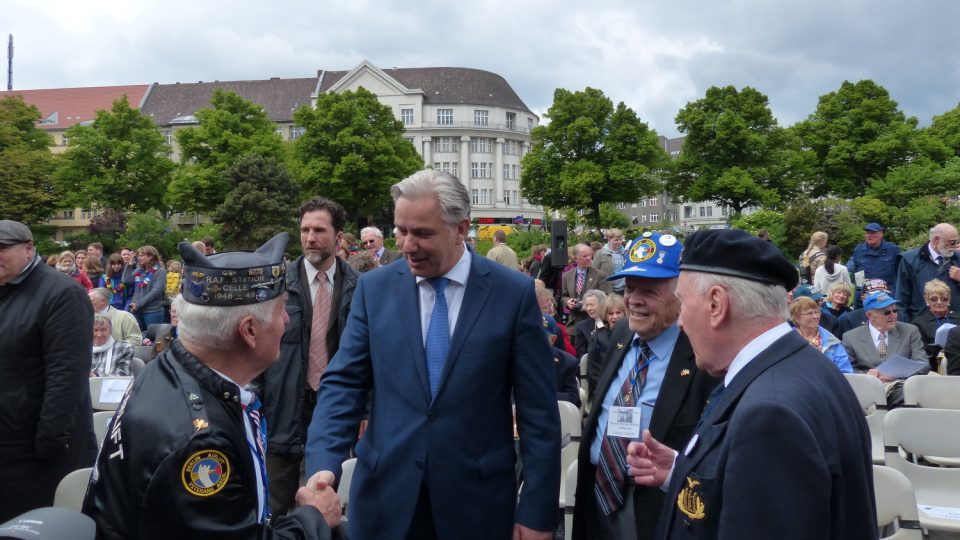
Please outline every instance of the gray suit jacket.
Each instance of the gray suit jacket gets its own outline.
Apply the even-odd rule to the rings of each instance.
[[[847,351],[853,368],[858,372],[864,372],[876,367],[882,362],[870,332],[869,323],[846,332],[843,336],[843,345]],[[925,353],[919,331],[913,324],[898,322],[894,328],[887,334],[887,345],[888,355],[897,354],[915,360],[927,361],[927,357]]]
[[[585,278],[584,285],[579,295],[576,292],[576,267],[562,274],[562,283],[561,310],[566,304],[568,299],[573,298],[582,301],[583,293],[592,289],[597,289],[607,294],[612,293],[611,283],[605,279],[610,275],[608,273],[592,267],[588,268]],[[577,323],[588,318],[587,313],[580,309],[573,309],[570,314],[567,325],[568,330],[574,328]]]

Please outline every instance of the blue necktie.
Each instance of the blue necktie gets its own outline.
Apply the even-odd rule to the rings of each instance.
[[[448,309],[444,292],[449,282],[449,278],[441,277],[436,277],[427,280],[435,290],[435,300],[426,337],[425,352],[431,397],[435,397],[437,392],[442,372],[450,344],[448,313]]]

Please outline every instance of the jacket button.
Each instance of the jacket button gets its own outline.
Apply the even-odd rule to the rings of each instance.
[[[438,415],[434,412],[430,412],[428,415],[428,420],[432,422],[432,421],[436,420],[437,416]]]
[[[223,395],[224,399],[228,399],[230,398],[230,394],[229,392],[225,392]]]
[[[424,464],[422,460],[416,460],[415,464],[418,469],[422,469],[424,468]]]

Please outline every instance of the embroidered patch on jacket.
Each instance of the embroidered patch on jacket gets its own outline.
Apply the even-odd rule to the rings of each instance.
[[[691,520],[700,521],[706,517],[706,512],[705,505],[697,489],[700,485],[700,481],[694,479],[688,476],[686,480],[687,485],[682,489],[678,495],[677,502],[678,509]]]
[[[222,490],[227,483],[230,473],[230,465],[225,455],[217,450],[203,450],[192,455],[185,463],[182,469],[182,482],[187,491],[194,495],[204,497],[210,496]]]

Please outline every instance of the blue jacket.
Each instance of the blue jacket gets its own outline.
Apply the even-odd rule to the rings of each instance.
[[[851,275],[864,270],[865,279],[884,279],[892,293],[896,284],[897,261],[901,251],[897,245],[886,241],[881,241],[880,245],[873,249],[869,248],[865,242],[861,243],[855,247],[846,265]]]
[[[842,373],[853,373],[853,369],[846,351],[839,339],[821,326],[818,329],[821,341],[820,351],[839,368]]]
[[[951,293],[950,308],[955,311],[960,311],[960,287],[957,282],[949,278],[949,267],[954,266],[960,266],[960,253],[956,253],[940,267],[930,257],[929,244],[924,244],[918,248],[912,249],[900,255],[897,273],[897,283],[895,296],[897,303],[901,310],[897,319],[903,322],[911,322],[912,318],[924,310],[926,306],[923,294],[924,284],[933,279],[940,279],[950,287]]]

